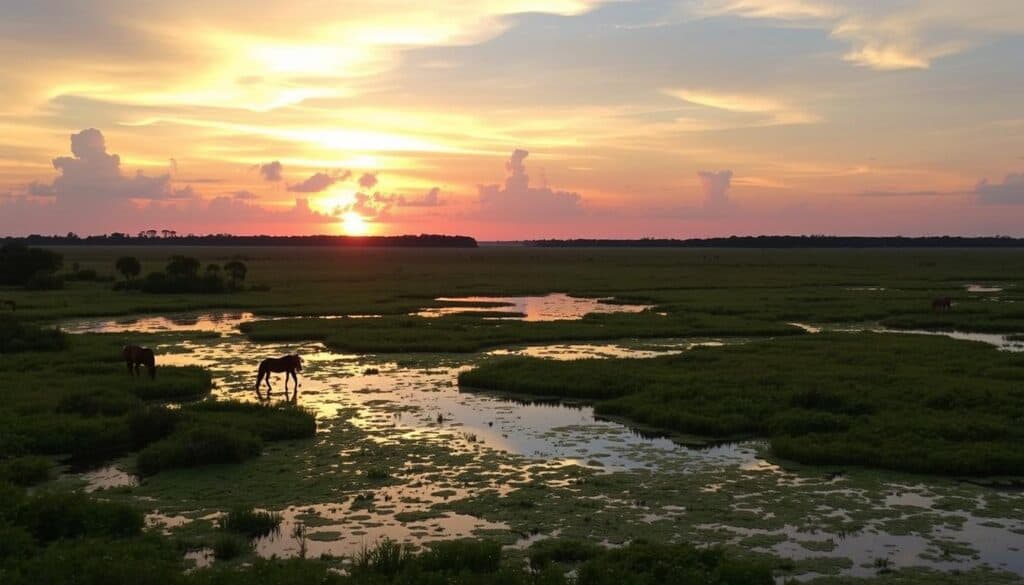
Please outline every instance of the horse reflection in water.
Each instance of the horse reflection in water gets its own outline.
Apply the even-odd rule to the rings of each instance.
[[[268,358],[263,360],[259,366],[256,384],[256,394],[262,401],[263,397],[260,391],[260,386],[262,382],[266,381],[267,391],[267,399],[269,400],[272,389],[270,382],[270,375],[273,373],[285,373],[285,398],[288,399],[288,381],[290,377],[294,382],[293,394],[292,401],[297,400],[297,391],[299,383],[297,375],[302,369],[302,358],[296,354],[292,354],[276,358]]]
[[[155,356],[152,349],[135,345],[125,345],[122,350],[122,355],[125,361],[129,373],[134,376],[140,375],[140,366],[145,366],[151,379],[155,379]]]

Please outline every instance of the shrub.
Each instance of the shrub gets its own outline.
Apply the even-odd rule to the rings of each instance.
[[[0,478],[16,485],[23,486],[29,486],[45,482],[51,478],[53,470],[53,461],[47,457],[30,455],[12,458],[0,462]]]
[[[68,341],[64,333],[54,328],[42,328],[27,324],[9,314],[0,314],[0,353],[12,353],[30,351],[51,351],[65,349],[68,345]]]
[[[163,406],[148,406],[136,410],[129,416],[128,421],[133,447],[140,448],[170,435],[176,428],[181,418],[180,411],[167,408]]]
[[[424,570],[432,572],[443,572],[460,573],[464,571],[476,573],[492,573],[499,570],[502,556],[500,543],[483,540],[455,540],[433,543],[428,550],[416,557],[417,564]]]
[[[256,403],[227,400],[208,400],[188,406],[182,410],[194,416],[205,424],[241,429],[253,434],[266,441],[271,441],[304,438],[314,436],[316,432],[316,417],[311,411],[294,405],[268,405]]]
[[[11,573],[6,585],[135,585],[142,583],[149,585],[175,585],[182,582],[181,561],[179,553],[156,536],[126,540],[117,540],[89,538],[58,542],[48,547],[38,555],[24,562],[17,573]]]
[[[141,272],[141,264],[137,257],[125,256],[118,259],[115,264],[116,270],[125,277],[126,281],[130,281],[137,277]]]
[[[581,541],[562,539],[546,539],[535,543],[530,546],[527,553],[531,568],[537,570],[554,562],[561,563],[574,563],[588,560],[600,554],[604,549],[597,544]]]
[[[31,276],[24,284],[25,288],[29,290],[58,290],[64,288],[64,277],[47,272],[40,271]]]
[[[220,463],[238,463],[261,452],[262,443],[258,437],[246,431],[231,428],[202,426],[180,431],[145,448],[137,455],[137,469],[140,475],[152,475],[166,469],[188,467]]]
[[[216,536],[212,546],[214,557],[219,560],[228,560],[233,559],[241,555],[251,548],[251,543],[247,540],[234,534],[220,534]]]
[[[25,559],[31,557],[35,552],[35,544],[31,534],[22,527],[11,525],[0,520],[0,566],[4,565],[7,560]],[[4,571],[0,568],[0,577]]]
[[[97,416],[120,416],[138,406],[138,398],[110,389],[93,390],[76,390],[64,395],[57,404],[56,411],[73,413],[88,417]]]
[[[132,537],[141,534],[144,522],[142,513],[128,505],[93,500],[80,493],[41,493],[29,497],[15,511],[13,517],[14,524],[23,527],[37,540],[44,543],[62,539],[82,537],[86,536],[116,538]]]
[[[221,520],[221,527],[229,531],[243,534],[251,538],[263,537],[279,530],[281,519],[279,514],[243,508],[236,508],[228,512]]]
[[[587,561],[579,567],[577,581],[595,585],[629,583],[633,585],[667,585],[699,583],[714,583],[718,585],[772,585],[774,581],[770,569],[759,564],[732,559],[718,549],[698,549],[688,545],[663,545],[635,542],[623,548],[609,550]]]
[[[63,258],[60,254],[40,248],[30,248],[20,243],[11,242],[0,246],[0,285],[26,285],[30,280],[38,275],[45,275],[53,273],[60,268]]]
[[[209,392],[212,386],[212,379],[210,373],[206,370],[197,366],[177,367],[173,368],[173,376],[160,376],[159,360],[157,366],[158,371],[156,380],[145,380],[145,383],[131,385],[131,392],[136,396],[144,400],[155,400],[178,401],[194,400],[201,397]]]
[[[353,572],[370,572],[383,575],[392,576],[403,570],[410,562],[414,556],[410,547],[385,537],[375,545],[370,547],[365,546],[353,557]]]

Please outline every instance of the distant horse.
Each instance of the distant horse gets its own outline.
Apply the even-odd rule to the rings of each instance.
[[[932,303],[932,307],[933,311],[938,312],[949,311],[952,307],[952,299],[949,297],[941,297],[933,299]]]
[[[268,358],[263,360],[259,365],[256,386],[257,395],[259,394],[261,382],[265,381],[268,391],[268,399],[272,390],[270,382],[270,374],[285,372],[285,392],[287,397],[287,383],[290,377],[294,382],[294,389],[297,395],[298,381],[297,372],[302,371],[302,358],[295,354],[275,358]]]
[[[0,307],[9,307],[12,312],[16,310],[16,303],[14,300],[6,299],[0,299]]]
[[[125,345],[122,352],[128,370],[131,375],[136,376],[140,375],[139,366],[145,366],[150,378],[154,380],[156,371],[155,366],[155,358],[153,350],[149,348],[133,345]]]

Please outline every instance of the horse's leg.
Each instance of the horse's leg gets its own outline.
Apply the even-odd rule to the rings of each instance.
[[[126,360],[126,364],[127,370],[130,376],[133,375],[133,365],[131,361],[130,360]]]

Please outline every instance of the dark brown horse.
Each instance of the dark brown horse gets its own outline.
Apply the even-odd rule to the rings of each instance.
[[[140,366],[145,366],[150,378],[154,379],[156,374],[155,361],[155,356],[153,350],[149,348],[133,345],[125,345],[122,352],[128,370],[131,375],[136,376],[140,375]]]
[[[933,299],[932,304],[932,310],[936,312],[942,312],[951,310],[952,306],[952,299],[949,297],[941,297]]]
[[[276,358],[268,358],[263,360],[259,365],[256,386],[257,395],[259,394],[261,382],[265,381],[268,391],[268,399],[272,390],[270,382],[270,374],[285,372],[285,392],[287,397],[287,384],[290,377],[294,382],[294,389],[297,396],[298,381],[297,372],[302,371],[302,358],[296,354],[292,354]]]

